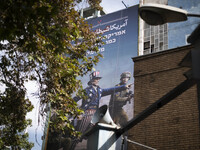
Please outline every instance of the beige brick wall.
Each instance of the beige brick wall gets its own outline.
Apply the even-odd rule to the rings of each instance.
[[[144,120],[129,130],[129,139],[136,142],[152,147],[159,150],[196,150],[200,149],[199,115],[196,85],[179,96],[154,113]],[[186,79],[182,74],[189,69],[185,67],[181,67],[178,65],[183,58],[191,48],[191,46],[184,46],[184,47],[163,51],[161,52],[133,58],[134,64],[134,69],[135,87],[134,91],[135,95],[134,100],[134,115],[136,116],[146,108],[164,95]],[[128,143],[128,149],[146,150],[146,148]]]

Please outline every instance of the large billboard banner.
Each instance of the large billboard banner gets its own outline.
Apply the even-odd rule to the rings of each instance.
[[[103,56],[97,66],[93,67],[93,72],[89,73],[88,75],[81,79],[84,87],[85,87],[88,98],[87,100],[83,100],[77,99],[78,104],[83,108],[87,117],[83,117],[81,121],[75,124],[76,128],[83,133],[87,128],[90,123],[89,121],[92,119],[92,115],[96,111],[96,107],[99,107],[103,105],[108,105],[111,116],[115,124],[119,126],[124,126],[127,122],[129,120],[133,118],[134,96],[134,86],[133,71],[134,65],[131,57],[137,56],[138,42],[138,5],[129,8],[100,17],[87,20],[88,23],[92,25],[94,31],[98,34],[102,34],[104,37],[104,43],[106,44],[99,48],[100,52]],[[75,149],[80,149],[84,147],[84,144],[77,144]],[[133,85],[129,88],[122,87],[125,85],[129,85]],[[88,55],[94,55],[93,52],[88,52]]]
[[[130,79],[128,83],[134,83],[133,74],[133,66],[134,68],[133,62],[131,58],[137,56],[138,36],[138,5],[129,8],[100,17],[88,20],[88,23],[93,25],[93,30],[97,33],[101,34],[105,37],[104,41],[105,45],[100,48],[100,52],[102,53],[103,57],[100,61],[96,67],[95,65],[94,71],[98,71],[101,77],[102,77],[99,82],[99,86],[104,89],[105,88],[115,87],[114,86],[120,83],[120,79],[123,74],[130,74]],[[133,102],[131,101],[125,104],[124,106],[129,119],[133,117]],[[109,105],[110,100],[112,95],[101,97],[99,106],[105,104]],[[88,82],[90,79],[89,75],[83,78],[82,80],[84,88],[88,86]],[[88,52],[88,55],[93,55],[92,53]],[[133,91],[133,86],[131,88]]]
[[[138,42],[138,5],[136,5],[123,10],[119,11],[99,17],[86,20],[89,24],[92,24],[92,30],[98,34],[102,34],[104,38],[103,40],[105,44],[99,48],[100,52],[103,56],[100,60],[98,64],[94,67],[90,73],[81,79],[87,95],[86,94],[87,99],[83,99],[80,97],[74,97],[74,99],[78,104],[84,111],[84,114],[79,119],[71,121],[77,130],[83,133],[90,127],[93,115],[99,107],[103,105],[107,105],[109,109],[110,114],[115,124],[119,126],[124,126],[127,121],[133,118],[134,96],[134,87],[133,70],[134,66],[131,58],[137,56]],[[67,144],[67,137],[63,138],[66,140],[61,147],[64,149],[77,150],[82,149],[87,149],[87,143],[84,139],[78,140],[71,141],[71,146],[69,149],[69,144]],[[88,51],[87,56],[93,56],[95,53]],[[49,143],[47,147],[51,148],[51,143]]]

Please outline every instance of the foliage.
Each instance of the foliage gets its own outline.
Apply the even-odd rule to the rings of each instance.
[[[72,93],[77,92],[81,95],[83,92],[81,81],[76,77],[83,76],[92,69],[93,65],[97,64],[101,55],[98,50],[98,46],[102,43],[100,38],[91,30],[91,26],[88,25],[75,9],[75,7],[81,0],[2,0],[0,7],[0,60],[0,84],[6,89],[0,92],[0,149],[10,146],[14,149],[30,149],[33,145],[27,141],[28,135],[24,131],[31,122],[25,118],[27,112],[31,111],[33,107],[29,99],[26,98],[26,89],[24,85],[27,80],[36,80],[39,84],[39,94],[41,109],[40,113],[46,116],[45,108],[50,102],[53,113],[57,115],[56,120],[51,123],[52,130],[63,131],[67,129],[73,135],[77,134],[70,122],[68,116],[75,117],[83,113],[78,108],[72,97]],[[101,0],[88,0],[92,6],[100,8],[99,4]],[[94,56],[87,56],[87,50],[96,52]]]

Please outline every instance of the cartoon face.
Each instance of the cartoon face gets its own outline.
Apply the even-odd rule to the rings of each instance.
[[[93,85],[98,85],[99,84],[99,80],[101,79],[94,79],[91,81]]]
[[[122,84],[126,84],[129,80],[128,76],[127,78],[122,78],[121,81]]]

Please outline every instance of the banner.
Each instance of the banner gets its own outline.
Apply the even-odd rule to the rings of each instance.
[[[99,48],[100,52],[103,56],[97,66],[94,67],[92,72],[88,73],[85,77],[81,78],[82,82],[87,94],[87,99],[83,99],[80,97],[74,97],[74,99],[78,104],[84,111],[84,114],[78,118],[71,120],[76,129],[84,134],[87,129],[91,128],[91,121],[94,114],[98,108],[103,105],[108,105],[111,116],[115,124],[119,126],[123,126],[128,120],[132,119],[133,115],[134,84],[133,73],[134,64],[133,66],[132,56],[133,57],[137,56],[138,38],[138,5],[113,13],[100,17],[87,20],[88,24],[92,24],[93,28],[92,28],[97,34],[101,34],[105,37],[104,40],[105,45]],[[72,149],[79,150],[87,149],[87,141],[84,136],[79,139],[70,138],[66,135],[59,134],[53,133],[49,133],[49,136],[56,137],[54,138],[61,136],[62,141],[57,142],[48,140],[51,138],[48,138],[47,149],[51,149],[54,145],[59,145],[59,148],[74,150]],[[95,54],[88,51],[87,55],[91,56]],[[133,85],[129,88],[126,86],[131,84]]]
[[[126,72],[130,72],[131,74],[130,81],[129,79],[128,84],[134,83],[133,75],[133,71],[134,65],[132,60],[132,56],[133,57],[137,56],[138,42],[138,5],[116,12],[100,17],[87,20],[89,24],[93,24],[93,30],[97,33],[101,34],[105,37],[104,41],[105,45],[100,48],[100,52],[102,53],[103,57],[100,61],[97,66],[95,66],[94,70],[98,71],[101,77],[102,77],[99,82],[99,86],[102,88],[110,88],[120,83],[120,79],[122,74]],[[128,119],[131,119],[133,116],[133,97],[130,102],[128,102],[123,105],[123,109],[128,116]],[[99,103],[100,103],[99,107],[105,104],[109,105],[110,100],[112,95],[107,95],[109,96],[101,97]],[[89,75],[82,79],[83,85],[85,87],[89,86],[87,84],[89,80],[90,80]],[[134,85],[130,88],[133,94],[134,93],[133,88],[134,90]],[[92,55],[94,54],[88,51],[88,55]],[[110,110],[113,111],[118,111],[116,110]],[[109,112],[112,113],[114,112]]]

